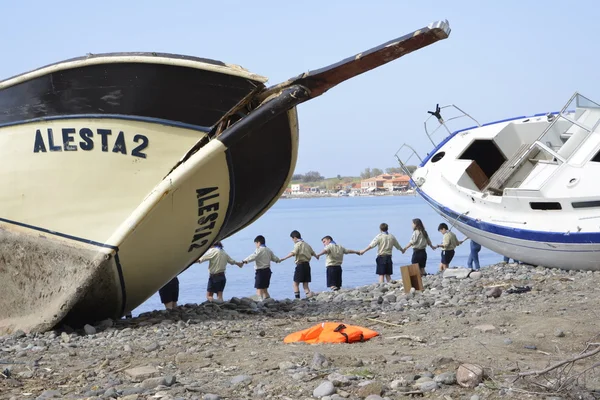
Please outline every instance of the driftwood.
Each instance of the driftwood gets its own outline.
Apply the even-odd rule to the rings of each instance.
[[[401,325],[389,322],[376,319],[367,317],[365,319],[373,322],[380,323],[391,326],[398,327],[404,327]]]
[[[421,343],[425,343],[426,341],[426,339],[420,338],[422,337],[407,335],[400,335],[396,336],[386,337],[386,339],[405,339]]]
[[[590,357],[596,354],[600,353],[600,346],[595,349],[595,350],[583,353],[579,355],[552,365],[542,370],[519,373],[518,376],[520,377],[533,376],[537,376],[545,374],[562,366],[582,359]]]

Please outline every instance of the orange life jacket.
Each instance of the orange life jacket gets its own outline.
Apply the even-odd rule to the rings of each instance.
[[[346,325],[336,322],[323,322],[307,329],[295,332],[288,335],[284,338],[284,343],[304,342],[311,343],[352,343],[365,341],[378,335],[378,332],[360,326]]]

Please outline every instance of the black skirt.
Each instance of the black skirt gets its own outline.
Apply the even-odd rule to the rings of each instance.
[[[411,261],[413,264],[418,264],[420,269],[425,269],[426,266],[427,256],[425,249],[414,249],[413,252],[412,256]]]

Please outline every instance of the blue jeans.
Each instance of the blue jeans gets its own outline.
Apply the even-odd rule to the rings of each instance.
[[[469,268],[473,270],[473,262],[475,265],[475,270],[479,270],[480,268],[479,257],[479,252],[481,249],[481,245],[471,240],[470,245],[470,252],[467,263]]]

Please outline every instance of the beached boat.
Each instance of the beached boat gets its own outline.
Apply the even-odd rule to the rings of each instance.
[[[576,93],[560,111],[523,116],[482,124],[456,106],[437,107],[425,124],[426,135],[435,147],[423,160],[419,158],[420,166],[412,175],[412,181],[419,195],[453,226],[473,240],[498,253],[529,264],[575,270],[600,270],[600,190],[595,180],[600,173],[600,105]],[[397,155],[401,165],[406,169],[417,153],[408,145],[403,145]],[[453,132],[449,129],[449,122],[460,118],[472,120],[476,125]],[[438,145],[434,139],[440,132],[448,133]],[[430,130],[432,122],[438,126]]]
[[[121,53],[92,55],[60,62],[0,82],[0,140],[2,152],[0,174],[0,330],[46,330],[62,321],[73,325],[121,316],[141,304],[165,283],[196,261],[214,241],[224,239],[256,220],[282,195],[293,173],[298,147],[297,105],[318,96],[339,83],[447,37],[450,31],[447,21],[441,21],[327,67],[304,74],[277,85],[265,87],[267,79],[234,65],[193,57],[155,53]]]

